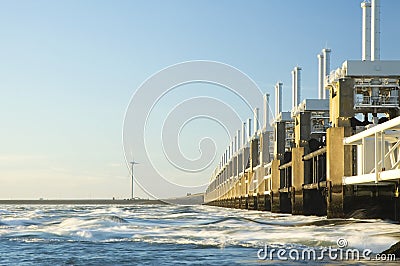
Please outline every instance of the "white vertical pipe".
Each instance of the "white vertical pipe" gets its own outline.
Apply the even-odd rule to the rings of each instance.
[[[233,150],[235,155],[236,153],[238,149],[237,150],[238,145],[237,144],[237,140],[238,136],[236,135],[235,134],[234,141],[234,149]]]
[[[263,128],[264,130],[268,130],[269,124],[269,94],[264,94],[264,103],[263,112]]]
[[[297,81],[296,75],[296,71],[294,70],[293,69],[291,73],[292,75],[292,109],[294,110],[296,106],[296,101],[297,97],[296,92],[296,79]]]
[[[247,137],[246,132],[246,124],[244,121],[242,124],[242,148],[245,147]]]
[[[324,64],[323,57],[324,59],[323,54],[319,54],[317,55],[318,61],[318,99],[324,99],[324,72],[323,68]]]
[[[324,86],[325,93],[323,93],[324,98],[322,99],[329,99],[329,91],[327,90],[325,90],[326,85],[325,82],[327,76],[329,75],[330,71],[330,54],[331,50],[327,48],[326,48],[322,50],[323,56],[324,57],[323,60],[324,64],[323,62]]]
[[[270,120],[269,116],[270,110],[270,94],[266,94],[265,97],[266,95],[266,107],[265,124],[265,130],[269,130],[270,124]]]
[[[247,137],[248,141],[250,141],[252,136],[251,123],[251,118],[248,118],[247,123]]]
[[[275,86],[275,117],[277,117],[282,111],[282,85],[284,85],[280,82],[278,82]]]
[[[268,114],[268,100],[269,94],[264,94],[263,99],[263,130],[266,130],[267,126]]]
[[[296,88],[296,106],[298,106],[300,104],[301,100],[301,72],[302,68],[300,67],[295,67],[296,77],[296,84],[295,82]]]
[[[371,46],[371,59],[372,61],[376,60],[380,60],[380,0],[372,0],[371,21],[371,41],[372,39]]]
[[[240,130],[237,130],[237,143],[236,147],[237,151],[239,151],[241,147],[241,134],[240,136],[241,132]]]
[[[237,135],[235,136],[237,136],[236,140],[237,142],[236,146],[237,150],[237,154],[238,154],[236,159],[237,163],[236,166],[236,170],[235,174],[238,178],[239,176],[239,158],[241,142],[240,136],[241,132],[240,130],[237,130]]]
[[[257,133],[259,129],[259,108],[255,107],[253,113],[254,117],[253,126],[254,134],[258,134]]]
[[[367,2],[364,1],[361,5],[362,11],[362,59],[363,61],[367,60],[367,61],[371,60],[371,3]]]

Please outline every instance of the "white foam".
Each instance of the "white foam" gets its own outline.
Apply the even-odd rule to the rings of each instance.
[[[202,206],[186,208],[172,206],[142,207],[107,207],[97,206],[75,208],[80,211],[70,212],[75,206],[63,206],[51,207],[47,206],[37,210],[31,208],[21,209],[15,208],[3,209],[1,218],[0,235],[28,241],[23,235],[33,235],[32,241],[60,239],[64,241],[99,241],[103,242],[138,241],[149,243],[189,244],[220,247],[239,246],[259,248],[265,244],[288,247],[295,246],[319,247],[336,246],[337,238],[345,238],[348,242],[349,247],[360,249],[368,248],[375,252],[380,252],[399,240],[396,236],[398,229],[398,224],[394,224],[380,220],[366,220],[365,224],[353,219],[348,223],[334,225],[336,220],[332,220],[332,224],[318,227],[314,222],[323,222],[327,218],[312,216],[294,216],[286,214],[274,214],[267,212],[236,210]]]

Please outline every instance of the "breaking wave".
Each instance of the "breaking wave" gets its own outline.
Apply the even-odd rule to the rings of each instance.
[[[361,249],[369,248],[377,254],[400,240],[399,225],[395,223],[381,220],[341,219],[328,219],[324,217],[308,216],[296,216],[266,212],[236,210],[202,206],[187,206],[149,205],[143,206],[42,206],[27,206],[20,208],[9,206],[0,210],[0,246],[16,252],[14,259],[31,248],[21,244],[35,244],[38,249],[47,251],[49,242],[67,252],[72,242],[81,247],[82,256],[98,245],[106,245],[110,249],[135,250],[146,257],[147,249],[178,252],[182,250],[203,250],[202,252],[214,253],[222,249],[228,252],[238,252],[239,257],[245,254],[253,254],[267,243],[270,247],[293,248],[318,247],[335,246],[338,238],[346,238],[350,247]],[[14,252],[6,255],[12,259]],[[32,252],[40,256],[40,251]],[[5,251],[0,248],[0,253]]]

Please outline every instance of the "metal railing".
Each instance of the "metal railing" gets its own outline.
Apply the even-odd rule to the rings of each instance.
[[[361,160],[357,167],[360,169],[357,176],[351,176],[343,177],[343,184],[353,184],[378,183],[383,181],[400,179],[400,117],[396,117],[384,123],[380,124],[347,138],[343,140],[344,145],[355,145],[359,146],[357,157]],[[364,158],[373,155],[371,163],[367,162],[364,162]],[[370,168],[373,164],[372,171]]]
[[[356,95],[354,99],[355,103],[355,108],[360,107],[370,107],[374,106],[393,107],[397,107],[398,109],[399,105],[398,96],[362,96]]]

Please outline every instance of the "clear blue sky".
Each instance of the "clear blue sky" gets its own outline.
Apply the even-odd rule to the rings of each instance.
[[[125,111],[131,96],[139,85],[151,75],[163,68],[183,61],[199,59],[218,61],[232,65],[249,75],[263,91],[273,93],[273,85],[279,80],[284,82],[284,110],[290,107],[290,72],[296,64],[303,68],[302,98],[317,98],[317,53],[326,46],[332,49],[332,69],[338,67],[345,59],[361,59],[361,9],[359,0],[328,0],[198,1],[99,1],[0,1],[0,194],[0,198],[125,198],[129,196],[129,172],[125,164],[122,146],[122,125]],[[400,59],[400,24],[398,20],[399,0],[381,0],[381,59]],[[139,191],[137,196],[146,196]]]

